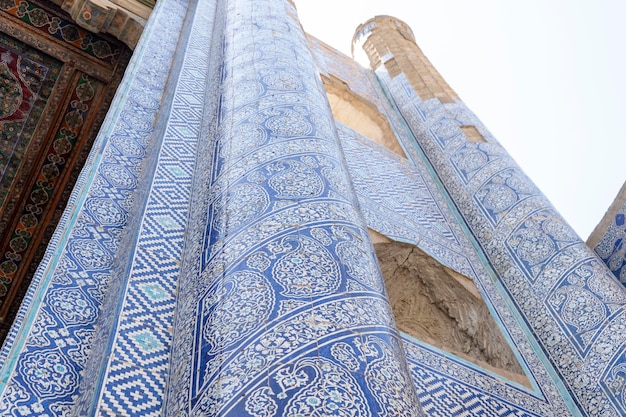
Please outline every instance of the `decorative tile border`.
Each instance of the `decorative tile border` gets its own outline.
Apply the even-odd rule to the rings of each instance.
[[[136,64],[128,71],[107,119],[73,193],[44,259],[35,277],[1,353],[3,366],[0,398],[0,414],[67,415],[74,402],[79,383],[79,375],[86,365],[102,303],[108,289],[110,273],[122,230],[125,226],[146,146],[162,94],[176,40],[176,24],[180,27],[184,5],[178,2],[168,2],[158,6],[133,59]],[[162,31],[167,28],[172,31],[170,37],[150,36],[157,27]]]
[[[478,415],[488,417],[538,417],[553,414],[552,405],[539,396],[534,395],[527,389],[498,375],[492,374],[471,363],[462,360],[403,334],[403,342],[420,401],[426,414],[433,417],[437,416],[446,417],[450,416],[469,417]]]
[[[334,125],[293,7],[283,0],[240,0],[219,2],[216,29],[224,22],[224,44],[215,44],[213,60],[224,64],[215,98],[214,118],[201,136],[211,138],[199,152],[199,160],[213,162],[197,168],[194,185],[191,218],[181,278],[171,367],[180,371],[170,376],[166,415],[214,414],[244,416],[313,414],[322,410],[328,414],[352,410],[361,415],[421,415],[420,409],[410,381],[397,332],[391,327],[393,322],[367,233],[357,211],[336,138]]]
[[[503,287],[522,316],[533,332],[550,362],[567,388],[562,394],[567,398],[569,391],[577,404],[573,412],[580,410],[587,415],[620,415],[626,412],[624,405],[615,401],[603,387],[602,374],[606,372],[607,358],[613,358],[625,349],[622,338],[616,338],[610,329],[621,328],[626,322],[623,312],[615,308],[624,304],[626,297],[621,289],[614,293],[614,299],[609,304],[602,294],[610,288],[614,292],[614,281],[600,265],[597,259],[576,236],[511,159],[500,151],[486,158],[481,158],[483,166],[475,166],[472,178],[459,176],[458,151],[472,145],[489,154],[491,150],[468,142],[460,130],[460,125],[474,125],[492,145],[497,145],[483,126],[461,102],[443,105],[437,100],[422,101],[414,94],[407,97],[404,93],[410,88],[403,75],[390,79],[383,69],[379,75],[394,97],[401,112],[408,121],[421,147],[427,155],[501,280]],[[574,319],[576,309],[590,309],[600,315],[601,319],[592,318],[589,323]],[[587,265],[584,276],[573,277],[570,268],[574,264]],[[574,334],[586,337],[592,329],[594,336],[590,339],[576,341]],[[506,201],[506,207],[493,205],[487,201],[501,201]],[[523,249],[536,244],[542,251],[527,251]],[[487,199],[489,193],[496,193],[497,197]],[[606,353],[598,354],[600,347]],[[572,285],[580,286],[575,291]]]
[[[86,375],[103,375],[100,381],[83,378],[81,385],[81,399],[73,415],[161,415],[165,393],[165,383],[169,369],[169,356],[178,276],[196,154],[195,148],[199,133],[204,104],[204,89],[198,87],[198,81],[206,79],[207,75],[209,38],[206,30],[213,16],[205,1],[203,9],[196,9],[194,3],[189,7],[181,36],[183,41],[193,40],[183,48],[181,42],[170,73],[178,76],[170,77],[151,143],[148,149],[139,183],[143,189],[135,199],[135,209],[129,214],[135,221],[126,227],[119,249],[128,256],[118,256],[118,264],[111,276],[120,282],[115,294],[111,288],[108,295],[112,301],[104,305],[102,315],[114,319],[100,322]],[[186,10],[182,6],[178,12],[182,15]]]

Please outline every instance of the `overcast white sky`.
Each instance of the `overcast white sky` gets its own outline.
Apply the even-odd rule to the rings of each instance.
[[[353,30],[361,23],[376,15],[386,14],[400,18],[411,26],[418,44],[455,91],[481,119],[584,240],[601,218],[626,179],[626,47],[626,0],[474,0],[402,1],[398,0],[295,0],[301,21],[306,31],[349,55]]]

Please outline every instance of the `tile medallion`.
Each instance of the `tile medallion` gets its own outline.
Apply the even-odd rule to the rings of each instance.
[[[172,355],[172,367],[181,371],[170,376],[166,415],[193,414],[251,416],[292,415],[318,413],[345,415],[358,411],[362,415],[419,415],[420,411],[387,300],[383,294],[383,284],[349,184],[330,113],[302,33],[291,6],[285,1],[245,1],[218,2],[216,30],[224,32],[223,42],[214,43],[213,61],[224,63],[218,85],[211,86],[217,97],[211,120],[201,136],[213,138],[199,146],[199,160],[212,162],[197,166],[192,202],[192,213],[183,262]]]

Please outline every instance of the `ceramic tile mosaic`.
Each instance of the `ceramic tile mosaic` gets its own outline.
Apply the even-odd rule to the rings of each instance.
[[[105,294],[109,288],[111,270],[122,230],[126,224],[138,176],[171,61],[185,7],[183,3],[169,2],[155,10],[153,19],[146,29],[147,37],[158,27],[161,34],[171,34],[163,39],[148,39],[138,46],[134,58],[136,64],[126,77],[94,147],[43,262],[35,277],[1,353],[3,383],[0,387],[0,414],[9,416],[44,415],[56,416],[69,414],[78,390],[81,372],[86,365]]]
[[[557,415],[542,395],[520,384],[485,370],[474,364],[461,359],[403,334],[403,341],[412,374],[424,412],[429,416],[446,417],[450,416],[469,417],[475,416],[496,417],[523,417]]]
[[[363,67],[350,58],[334,48],[311,36],[308,36],[308,42],[317,68],[320,74],[328,76],[331,75],[338,78],[347,84],[351,90],[368,102],[375,105],[381,113],[386,114],[389,105],[376,81],[374,73],[370,70]]]
[[[91,355],[87,375],[104,375],[100,381],[88,381],[85,377],[81,386],[81,400],[73,415],[128,415],[161,416],[167,376],[175,302],[175,290],[180,267],[180,259],[187,217],[195,158],[195,149],[203,113],[204,89],[197,89],[197,80],[207,79],[209,37],[206,30],[212,18],[210,3],[204,2],[200,8],[191,14],[195,19],[187,23],[191,33],[184,33],[190,41],[178,54],[184,56],[180,65],[173,64],[173,72],[179,76],[168,80],[174,86],[170,103],[161,106],[161,116],[167,115],[164,128],[160,129],[161,123],[157,122],[152,145],[146,152],[156,155],[155,168],[146,166],[151,157],[147,154],[140,182],[150,187],[142,201],[137,197],[134,204],[139,208],[132,215],[142,221],[135,227],[130,224],[124,229],[128,238],[120,242],[120,251],[133,254],[118,266],[117,274],[122,282],[120,293],[113,296],[110,289],[108,295],[114,301],[104,305],[103,314],[115,318],[106,326],[101,322]]]
[[[353,185],[369,227],[393,239],[412,243],[418,246],[447,266],[472,278],[476,276],[465,253],[473,248],[465,246],[460,242],[449,225],[449,214],[441,209],[432,194],[439,192],[430,181],[426,181],[414,165],[354,131],[337,123],[338,133],[349,169]]]
[[[389,415],[421,415],[388,304],[383,295],[384,284],[375,263],[367,232],[358,214],[338,146],[334,125],[294,10],[285,1],[244,1],[220,2],[216,27],[224,23],[223,49],[215,47],[224,63],[220,85],[214,91],[220,96],[206,136],[215,138],[200,151],[200,160],[213,162],[196,170],[193,209],[181,278],[172,359],[172,367],[181,371],[170,378],[166,415],[193,414],[251,416],[328,414]]]
[[[386,96],[375,78],[360,76],[355,84],[348,82],[349,89],[369,97],[380,97],[375,101],[380,109],[388,118],[408,158],[399,157],[345,126],[338,124],[338,130],[353,182],[363,214],[369,227],[391,238],[415,244],[444,264],[473,279],[496,318],[501,324],[503,333],[508,334],[528,369],[527,373],[546,397],[543,413],[569,414],[568,409],[551,376],[542,352],[532,347],[529,329],[522,325],[506,292],[494,282],[496,274],[481,254],[473,236],[457,213],[458,209],[438,180],[426,157],[421,151],[406,123],[393,108],[393,104],[383,102],[380,98]],[[335,57],[340,53],[325,45],[315,51],[316,61],[328,66],[322,71],[331,76],[338,70],[340,74],[357,73],[365,70],[345,58],[338,61]],[[482,124],[478,124],[482,132],[491,142],[478,145],[491,151],[490,162],[505,157],[506,153],[486,130]],[[437,222],[426,227],[410,219],[420,215],[425,204],[431,207],[427,212],[438,211]],[[466,179],[472,175],[473,156],[468,158]],[[447,239],[433,231],[450,231],[455,239]],[[409,87],[404,89],[399,97],[414,96]],[[470,123],[466,114],[459,116],[462,124]],[[388,198],[382,199],[376,194],[382,189]],[[414,216],[399,215],[413,210]],[[453,380],[456,375],[449,375]]]
[[[402,74],[392,79],[383,69],[378,74],[391,93],[418,141],[485,253],[518,311],[537,337],[538,342],[567,390],[563,395],[571,394],[577,408],[586,415],[623,415],[626,411],[619,386],[622,376],[614,371],[626,347],[622,337],[626,319],[623,308],[626,294],[603,264],[583,243],[509,157],[499,147],[473,114],[460,102],[443,105],[436,99],[421,102]],[[489,142],[480,144],[472,143],[463,136],[460,126],[474,125]],[[484,154],[479,158],[469,156],[478,152]]]
[[[544,362],[529,342],[527,332],[511,313],[511,304],[508,299],[494,283],[493,274],[481,259],[466,233],[443,196],[423,164],[418,161],[414,164],[388,151],[377,144],[344,126],[338,124],[338,130],[355,189],[368,226],[393,239],[413,243],[444,264],[473,279],[482,294],[485,301],[493,310],[494,316],[500,320],[502,332],[509,335],[513,345],[520,355],[520,361],[527,366],[527,374],[536,388],[520,394],[520,400],[531,394],[540,399],[530,415],[540,410],[539,415],[570,414],[550,375],[546,371]],[[403,208],[418,211],[425,205],[432,207],[424,213],[436,211],[439,223],[428,225],[436,230],[445,230],[451,238],[431,233],[419,223],[395,212],[398,208],[393,206],[395,200],[401,200]],[[452,390],[459,376],[455,367],[438,368],[437,379],[440,383],[436,390],[440,396],[457,395]],[[384,201],[368,188],[368,183],[384,189],[387,197]],[[488,372],[475,365],[469,365],[477,374]],[[489,401],[499,401],[495,392]],[[433,407],[426,407],[426,413],[435,412]],[[435,349],[420,342],[424,349]],[[420,393],[420,381],[414,379]],[[450,361],[455,362],[453,355],[448,355]],[[363,165],[369,166],[367,170],[359,169]],[[421,385],[421,389],[428,391],[428,387]],[[415,345],[412,352],[421,348]],[[506,404],[510,399],[501,399]],[[464,362],[457,358],[456,362]]]
[[[461,102],[443,105],[437,100],[421,101],[402,75],[390,79],[383,69],[376,75],[302,32],[292,5],[284,0],[159,1],[54,239],[0,356],[0,416],[230,415],[235,416],[322,415],[397,416],[608,416],[624,414],[624,290],[560,218],[479,121]],[[442,263],[473,279],[528,376],[526,387],[397,332],[366,227],[395,239],[414,243]],[[333,120],[309,47],[322,74],[346,80],[352,91],[370,101],[386,116],[408,158],[401,158]],[[458,126],[475,125],[488,142],[470,144]]]

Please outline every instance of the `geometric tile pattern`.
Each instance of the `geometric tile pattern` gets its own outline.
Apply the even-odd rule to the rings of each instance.
[[[423,410],[428,416],[437,417],[457,416],[462,417],[482,416],[489,417],[538,417],[548,415],[549,404],[543,399],[535,395],[527,388],[498,376],[491,374],[477,366],[431,347],[403,334],[403,341],[410,367]]]
[[[352,162],[351,167],[351,174],[353,174],[355,191],[368,197],[375,203],[380,204],[423,229],[430,237],[448,240],[452,244],[460,244],[446,223],[444,216],[434,200],[422,176],[413,169],[406,161],[399,157],[395,157],[392,153],[362,138],[362,142],[352,138],[353,134],[345,128],[340,130],[340,137],[344,151],[348,160]],[[402,195],[396,189],[387,187],[395,182],[396,187],[405,191],[406,195]],[[361,154],[361,164],[356,164],[358,152]]]
[[[368,227],[395,240],[413,243],[443,264],[473,279],[504,333],[511,338],[513,349],[520,353],[520,362],[528,367],[527,373],[532,383],[537,385],[545,397],[536,410],[540,410],[540,414],[569,414],[568,408],[546,368],[546,361],[541,352],[536,352],[529,341],[529,332],[512,313],[515,309],[507,294],[494,283],[495,274],[477,249],[477,244],[472,244],[473,236],[462,224],[457,207],[451,202],[442,185],[437,185],[435,175],[427,160],[415,145],[415,140],[395,110],[389,106],[389,102],[379,98],[385,96],[378,82],[362,74],[365,70],[326,45],[317,46],[313,39],[308,39],[319,66],[327,65],[320,70],[331,76],[341,77],[353,73],[362,75],[356,77],[356,84],[346,77],[350,89],[374,102],[387,117],[408,158],[401,158],[365,137],[337,122],[337,129],[360,206]],[[456,171],[465,182],[476,174],[477,163],[473,160],[493,162],[507,155],[501,147],[492,143],[481,143],[456,154],[461,168]],[[438,215],[430,215],[435,222],[425,227],[419,220],[423,215],[434,212]],[[459,376],[453,366],[449,373],[441,371],[441,379],[445,376],[455,381]],[[473,123],[464,115],[457,115],[464,125]],[[402,92],[400,97],[411,97],[411,89]],[[385,196],[384,200],[377,194],[382,191]],[[568,244],[566,238],[561,245]]]
[[[380,88],[373,72],[356,63],[354,60],[331,46],[324,43],[312,36],[308,36],[307,39],[317,68],[320,73],[326,76],[332,75],[349,85],[350,90],[369,103],[375,105],[380,112],[388,117],[391,109],[387,99]]]
[[[455,221],[449,213],[448,206],[440,207],[441,198],[434,197],[439,193],[434,184],[414,165],[347,127],[337,123],[337,128],[350,173],[353,186],[358,197],[360,206],[369,227],[393,239],[413,243],[447,266],[469,277],[475,278],[476,274],[466,253],[473,250],[471,246],[460,242],[456,235]]]
[[[434,168],[498,276],[512,303],[534,335],[548,361],[545,366],[553,367],[567,391],[560,391],[564,397],[570,396],[578,409],[586,415],[616,416],[626,414],[626,404],[621,396],[612,395],[603,376],[610,373],[608,358],[616,358],[623,349],[626,333],[619,329],[626,329],[626,292],[617,286],[612,274],[576,235],[510,157],[506,155],[481,123],[461,101],[443,105],[438,99],[422,101],[413,91],[403,74],[390,79],[384,69],[378,69],[378,75],[394,97],[400,111],[408,123],[421,148]],[[490,145],[470,143],[459,127],[475,125]],[[484,156],[469,164],[460,154],[470,155],[471,146]],[[626,382],[626,377],[618,372],[616,380]]]
[[[239,0],[218,2],[214,33],[223,34],[212,47],[211,62],[223,63],[216,82],[209,81],[215,107],[208,111],[207,129],[202,131],[197,160],[207,162],[195,170],[192,206],[179,287],[171,368],[165,415],[221,415],[246,416],[303,415],[422,415],[383,288],[383,282],[342,161],[333,120],[293,5],[283,0]]]
[[[436,187],[425,174],[419,174],[421,167],[413,165],[344,126],[338,124],[339,135],[362,211],[369,227],[395,240],[407,241],[415,244],[444,264],[472,278],[482,290],[484,300],[499,313],[508,311],[510,307],[504,303],[481,262],[473,253],[474,247],[469,244],[460,227],[439,195]],[[473,387],[474,381],[458,382],[459,373],[455,366],[469,367],[473,373],[483,378],[486,371],[477,365],[465,362],[447,353],[446,360],[456,365],[443,368],[439,363],[433,369],[416,371],[414,367],[423,367],[423,355],[436,349],[403,334],[405,349],[409,343],[412,347],[413,360],[408,356],[421,403],[426,413],[430,415],[454,415],[452,410],[459,409],[459,415],[470,415],[474,412],[493,416],[502,411],[505,415],[545,415],[555,412],[568,413],[558,396],[535,399],[537,403],[533,411],[526,414],[524,406],[509,406],[510,398],[503,398],[497,390],[487,395]],[[446,230],[453,234],[454,240],[431,232],[418,223],[410,221],[410,216],[397,215],[399,209],[393,206],[394,199],[402,199],[402,210],[413,210],[417,212],[427,203],[439,209],[441,226],[435,230]],[[552,381],[541,377],[541,372],[535,372],[545,367],[525,341],[526,335],[515,338],[517,348],[524,351],[524,359],[533,371],[529,375],[538,377],[541,389],[549,391],[554,390]],[[384,201],[364,185],[375,183],[388,194]],[[516,322],[502,317],[505,326],[504,333],[515,334]],[[528,390],[515,390],[520,405],[527,402]],[[411,183],[421,185],[429,192],[413,192]],[[417,349],[422,349],[419,362],[415,358]],[[364,170],[357,168],[365,163],[369,169]],[[420,200],[419,206],[414,200]]]
[[[111,274],[122,231],[126,225],[139,173],[160,101],[176,41],[176,36],[162,38],[155,36],[139,44],[135,52],[136,65],[129,69],[84,169],[79,179],[47,252],[34,278],[0,355],[3,365],[2,380],[8,382],[0,387],[0,415],[68,415],[76,400],[80,383],[89,386],[98,375],[84,373],[94,338],[94,332],[106,294],[116,283]],[[146,28],[146,34],[169,26],[178,33],[186,7],[179,2],[168,2],[155,9],[153,18]],[[145,347],[149,340],[143,339]]]
[[[188,211],[195,157],[195,149],[203,113],[204,91],[197,88],[197,81],[207,78],[208,54],[206,28],[212,17],[206,10],[198,9],[188,27],[191,32],[189,44],[178,50],[180,55],[184,54],[180,67],[173,70],[179,78],[170,78],[165,96],[172,90],[171,103],[163,103],[160,115],[167,115],[167,121],[158,120],[151,146],[147,149],[146,161],[154,160],[155,166],[144,166],[140,182],[150,189],[141,200],[135,199],[135,206],[141,209],[134,212],[133,216],[142,220],[136,225],[128,225],[119,251],[130,254],[122,267],[120,294],[114,297],[110,290],[108,295],[117,302],[104,305],[102,314],[116,317],[109,327],[99,326],[96,343],[105,343],[106,349],[93,349],[86,374],[104,374],[97,387],[81,385],[81,396],[85,398],[74,411],[76,415],[130,415],[157,416],[161,415],[169,362],[177,280],[180,272],[180,261]]]

